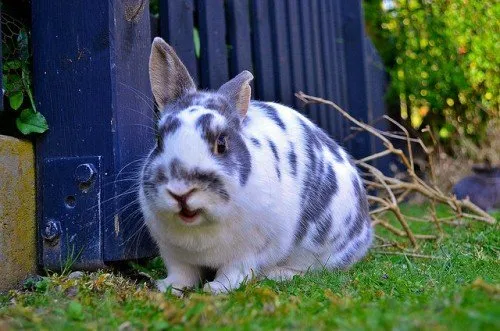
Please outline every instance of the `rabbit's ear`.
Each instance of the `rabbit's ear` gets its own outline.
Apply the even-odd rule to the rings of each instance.
[[[249,105],[251,97],[251,88],[249,83],[253,80],[253,76],[250,72],[245,70],[219,88],[218,92],[226,96],[227,99],[234,105],[238,112],[241,118],[245,117],[248,110]]]
[[[169,45],[160,37],[156,37],[153,41],[149,63],[149,72],[152,91],[159,108],[161,112],[166,105],[178,99],[188,93],[196,91],[196,87],[193,80],[189,74],[186,68],[176,54],[173,48]]]

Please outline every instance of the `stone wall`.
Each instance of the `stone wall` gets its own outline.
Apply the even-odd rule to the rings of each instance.
[[[36,234],[35,211],[35,176],[34,151],[32,143],[14,138],[0,135],[0,291],[18,287],[25,278],[36,271]]]

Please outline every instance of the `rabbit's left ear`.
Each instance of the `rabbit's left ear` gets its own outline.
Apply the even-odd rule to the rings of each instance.
[[[229,102],[233,103],[239,114],[241,118],[245,117],[248,110],[249,105],[251,97],[251,88],[249,83],[253,80],[253,76],[250,72],[245,70],[219,88],[218,92],[226,96]]]

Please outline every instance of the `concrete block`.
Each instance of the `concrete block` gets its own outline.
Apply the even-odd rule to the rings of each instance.
[[[34,152],[32,143],[14,138],[0,135],[0,291],[4,291],[18,286],[27,276],[36,272],[36,232],[35,209],[35,175]]]

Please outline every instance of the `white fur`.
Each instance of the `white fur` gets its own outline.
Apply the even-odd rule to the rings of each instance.
[[[224,178],[224,185],[230,196],[230,201],[226,202],[219,197],[207,191],[200,190],[191,195],[188,201],[190,209],[202,208],[207,212],[192,224],[185,224],[175,213],[180,210],[175,201],[166,192],[167,188],[173,192],[183,193],[192,188],[189,183],[172,180],[157,188],[159,198],[155,199],[146,196],[142,187],[140,193],[141,207],[149,230],[157,243],[168,270],[168,277],[158,283],[159,289],[165,291],[170,285],[175,293],[180,294],[182,288],[200,285],[200,266],[208,266],[218,269],[215,280],[205,285],[205,289],[214,293],[224,292],[237,288],[247,279],[256,276],[285,279],[312,269],[348,267],[342,264],[342,255],[355,244],[348,242],[342,247],[316,244],[313,239],[316,229],[313,224],[300,244],[294,248],[294,237],[301,211],[301,192],[307,164],[307,157],[299,118],[313,126],[310,121],[292,109],[275,103],[269,103],[278,111],[279,116],[286,126],[286,133],[257,106],[251,105],[247,115],[250,121],[241,133],[251,154],[252,169],[247,184],[241,187],[237,176],[223,176],[224,172],[217,163],[195,125],[196,119],[206,111],[216,115],[218,124],[224,125],[225,118],[212,110],[202,109],[195,112],[183,111],[178,115],[183,122],[182,127],[166,139],[164,153],[154,161],[154,166],[168,165],[173,158],[179,159],[189,168],[198,168],[217,172]],[[341,150],[344,162],[337,162],[329,150],[325,148],[321,152],[333,165],[339,188],[329,207],[332,214],[332,224],[328,239],[336,235],[342,238],[346,236],[344,220],[358,208],[352,178],[358,175],[356,170],[348,161],[348,154]],[[364,256],[371,240],[371,230],[369,225],[362,230],[361,236],[367,237],[366,243],[357,249],[353,262]],[[297,157],[297,176],[292,177],[287,155],[290,142],[294,144]],[[280,158],[281,180],[276,176],[275,159],[266,139],[271,139],[278,148]],[[262,145],[258,148],[252,144],[250,138],[257,138]]]

